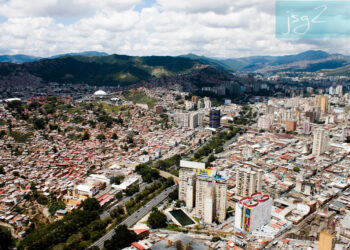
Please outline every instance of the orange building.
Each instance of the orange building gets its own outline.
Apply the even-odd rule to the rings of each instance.
[[[286,131],[290,131],[293,132],[295,131],[297,126],[297,122],[295,121],[287,121],[285,122],[286,126]]]

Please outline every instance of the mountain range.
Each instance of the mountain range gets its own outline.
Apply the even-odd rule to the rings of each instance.
[[[34,79],[46,82],[71,83],[87,83],[93,85],[127,85],[137,83],[143,81],[148,81],[163,77],[170,77],[189,74],[195,71],[199,79],[210,79],[208,72],[218,76],[222,76],[228,73],[236,72],[251,73],[274,73],[282,71],[306,71],[311,72],[322,71],[329,75],[350,75],[350,57],[337,54],[330,54],[323,51],[307,51],[296,55],[276,56],[262,56],[246,57],[234,59],[220,59],[204,57],[191,54],[174,57],[166,56],[147,56],[143,57],[135,56],[119,55],[115,54],[111,55],[101,52],[90,51],[79,53],[71,53],[59,55],[48,58],[41,58],[23,55],[6,56],[0,56],[0,66],[0,82],[2,85],[14,82],[14,77],[17,81],[29,83],[27,79]],[[210,71],[202,71],[208,67],[213,69]]]
[[[142,81],[146,81],[165,76],[171,76],[189,73],[197,69],[208,67],[196,61],[188,58],[159,56],[137,57],[121,55],[90,56],[74,55],[65,55],[60,57],[49,59],[42,59],[32,62],[27,62],[20,64],[6,62],[0,63],[0,82],[11,82],[11,78],[23,77],[23,82],[28,82],[28,79],[40,79],[45,82],[72,83],[87,83],[91,85],[128,85]]]
[[[34,62],[45,58],[41,57],[31,56],[29,55],[18,54],[14,55],[0,55],[0,62],[6,62],[15,63],[19,64],[27,62]],[[108,54],[104,52],[90,51],[85,51],[87,52],[74,53],[70,53],[60,54],[49,57],[46,58],[48,59],[53,59],[61,57],[70,55],[73,56],[107,56]]]
[[[309,72],[324,71],[328,74],[334,74],[349,75],[350,57],[339,54],[330,54],[326,52],[318,50],[310,50],[295,55],[273,56],[257,56],[223,59],[211,58],[203,56],[200,56],[193,54],[182,55],[178,57],[183,57],[200,62],[200,63],[213,66],[225,71],[232,72],[274,73],[284,71],[307,71]],[[7,62],[20,64],[27,62],[34,62],[46,59],[55,59],[68,56],[95,57],[104,57],[113,56],[104,52],[90,51],[85,52],[60,54],[46,58],[17,54],[19,55],[0,55],[0,62]],[[118,57],[120,55],[114,55]]]
[[[282,71],[309,71],[307,72],[325,71],[326,73],[335,72],[342,74],[346,74],[349,66],[350,66],[350,57],[339,54],[332,54],[322,51],[309,50],[296,55],[274,56],[260,56],[244,57],[232,59],[216,59],[190,54],[181,56],[200,61],[202,63],[214,66],[224,70],[235,72],[243,72],[266,73],[274,73]],[[343,69],[338,71],[335,69]]]

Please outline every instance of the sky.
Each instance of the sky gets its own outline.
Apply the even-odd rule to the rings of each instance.
[[[281,55],[298,53],[308,50],[324,50],[331,53],[340,53],[348,55],[350,48],[350,39],[280,39],[275,37],[275,1],[271,0],[0,0],[0,54],[23,54],[46,57],[58,54],[73,52],[92,51],[142,56],[147,55],[169,55],[174,56],[191,53],[218,58],[233,58],[258,55]]]

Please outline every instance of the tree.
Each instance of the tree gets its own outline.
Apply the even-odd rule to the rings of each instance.
[[[23,239],[18,245],[18,249],[52,249],[54,245],[66,242],[68,238],[74,234],[79,233],[83,228],[87,226],[94,221],[99,220],[99,215],[97,211],[86,211],[75,209],[69,213],[61,220],[59,220],[45,226],[41,226],[31,230]],[[67,248],[70,249],[78,249],[76,248]]]
[[[119,185],[121,182],[122,181],[124,180],[125,176],[121,175],[117,175],[119,176],[114,176],[110,178],[110,182],[111,184],[115,184]]]
[[[115,133],[113,133],[112,138],[113,140],[117,140],[118,138],[117,134]]]
[[[98,134],[96,138],[99,140],[105,140],[106,138],[106,137],[103,133],[99,133],[101,134]]]
[[[115,199],[119,200],[119,199],[123,198],[123,193],[122,192],[118,192],[117,194],[116,192]]]
[[[212,154],[208,157],[208,161],[209,163],[215,161],[216,159],[214,155]]]
[[[296,166],[293,168],[294,173],[295,172],[300,172],[300,168]]]
[[[49,206],[49,211],[51,215],[54,215],[55,214],[57,210],[61,209],[65,209],[66,207],[65,203],[62,201],[53,201]]]
[[[90,134],[86,131],[83,133],[82,140],[89,140],[90,138]]]
[[[346,143],[350,143],[350,136],[347,136],[346,139]]]
[[[118,207],[114,209],[110,212],[110,216],[113,218],[117,218],[119,216],[124,214],[124,210],[122,206],[118,206]]]
[[[40,130],[45,129],[46,125],[46,123],[44,119],[42,118],[34,118],[33,123],[35,129]]]
[[[11,245],[12,247],[13,241],[12,236],[10,231],[6,227],[2,226],[0,226],[0,249],[10,249]]]
[[[166,186],[169,187],[173,185],[174,185],[174,181],[173,177],[168,177],[166,181]]]
[[[22,102],[19,100],[15,100],[7,103],[7,107],[11,109],[16,109],[21,107],[22,106]]]
[[[0,139],[2,139],[6,134],[7,133],[3,130],[1,130],[0,133]]]
[[[131,186],[126,189],[125,192],[127,196],[131,196],[135,193],[139,191],[139,185],[137,184],[135,184]]]
[[[5,174],[5,172],[3,166],[0,166],[0,174],[6,175]]]
[[[181,201],[177,200],[175,206],[175,207],[180,208],[181,206]]]
[[[212,242],[216,242],[221,240],[221,238],[217,236],[215,236],[212,238]]]
[[[96,211],[100,209],[101,208],[99,203],[96,198],[88,198],[84,200],[82,204],[83,209],[87,211]]]
[[[218,224],[219,222],[219,218],[217,216],[214,218],[214,222]]]
[[[167,218],[165,214],[160,211],[156,208],[152,209],[152,212],[149,217],[147,221],[147,225],[153,229],[158,228],[162,228],[167,226]]]
[[[135,232],[128,229],[126,225],[120,225],[115,229],[115,233],[113,236],[111,240],[107,240],[104,245],[104,247],[108,250],[112,250],[125,248],[129,246],[130,246],[131,243],[137,240],[137,236]]]
[[[174,191],[169,194],[169,198],[171,198],[173,200],[177,200],[178,198],[178,192],[179,192],[177,187]]]

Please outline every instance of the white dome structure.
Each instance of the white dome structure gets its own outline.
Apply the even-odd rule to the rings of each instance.
[[[95,92],[94,95],[95,96],[105,96],[108,94],[106,92],[102,90],[99,90]]]

